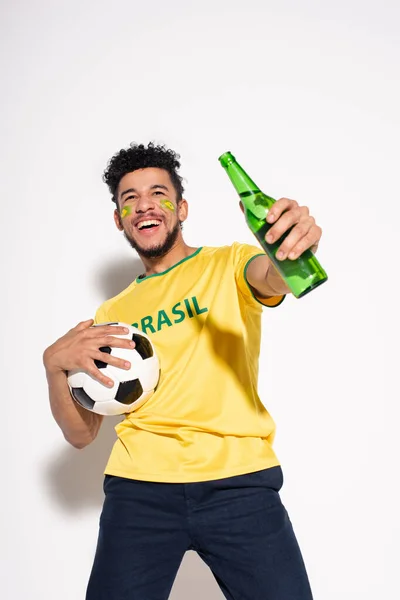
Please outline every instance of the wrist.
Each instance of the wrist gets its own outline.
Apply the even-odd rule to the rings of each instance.
[[[267,280],[269,285],[276,295],[282,295],[289,294],[291,291],[275,266],[271,263],[268,269],[267,276]]]
[[[47,364],[45,363],[44,367],[45,365],[46,376],[48,380],[55,380],[59,379],[66,378],[67,374],[68,373],[64,370],[56,366],[52,365],[48,363]]]

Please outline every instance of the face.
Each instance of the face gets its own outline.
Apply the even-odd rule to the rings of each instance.
[[[156,258],[164,255],[174,246],[181,234],[180,223],[187,219],[187,202],[183,199],[177,204],[177,194],[167,171],[157,168],[145,168],[126,174],[120,181],[117,198],[119,210],[115,211],[114,216],[116,224],[119,230],[124,232],[125,237],[133,248],[141,255],[148,258]]]

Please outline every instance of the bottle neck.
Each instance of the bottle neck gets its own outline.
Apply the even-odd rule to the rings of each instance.
[[[219,160],[221,164],[224,168],[237,192],[242,197],[256,193],[260,193],[261,191],[255,183],[247,174],[241,166],[237,162],[234,156],[229,151],[220,157]]]

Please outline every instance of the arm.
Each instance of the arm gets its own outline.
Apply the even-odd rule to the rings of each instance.
[[[253,289],[256,295],[261,298],[265,298],[289,294],[290,290],[286,285],[283,279],[282,279],[267,255],[264,256],[258,256],[251,261],[247,270],[246,277],[249,284]]]
[[[102,416],[87,410],[78,405],[72,398],[67,381],[67,376],[65,372],[61,371],[53,371],[46,369],[46,375],[48,383],[50,405],[53,416],[63,433],[66,440],[74,447],[80,449],[92,442],[96,437],[100,428],[104,416]]]
[[[317,226],[307,207],[300,207],[296,201],[281,197],[273,206],[267,216],[267,221],[272,225],[266,237],[267,243],[272,243],[277,240],[290,229],[291,230],[280,246],[277,255],[278,260],[296,260],[305,250],[310,249],[315,253],[322,234],[321,228]],[[267,256],[258,256],[251,262],[247,271],[247,279],[249,284],[255,291],[258,296],[265,298],[290,293],[289,289]]]
[[[79,406],[73,399],[70,392],[67,379],[67,372],[76,369],[85,371],[104,385],[112,387],[114,382],[96,367],[95,360],[99,360],[119,368],[130,369],[130,363],[99,350],[103,347],[112,347],[129,348],[134,346],[134,342],[127,339],[114,337],[119,334],[126,334],[127,330],[122,326],[100,325],[93,327],[93,319],[79,324],[45,350],[43,358],[49,389],[49,397],[52,414],[63,433],[66,440],[77,448],[83,448],[94,440],[98,433],[103,419],[101,415],[87,410]]]

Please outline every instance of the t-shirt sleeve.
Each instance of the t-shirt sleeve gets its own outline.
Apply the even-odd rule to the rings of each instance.
[[[252,260],[258,256],[264,256],[265,254],[261,249],[255,246],[235,242],[232,246],[233,252],[235,275],[237,286],[242,295],[249,304],[255,306],[263,305],[269,307],[275,307],[282,303],[286,295],[281,295],[265,298],[258,297],[254,292],[247,280],[246,275],[247,269]]]

